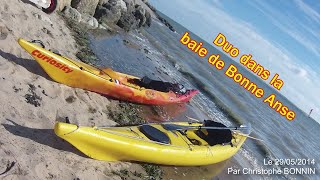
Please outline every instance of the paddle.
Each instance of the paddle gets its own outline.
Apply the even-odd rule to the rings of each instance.
[[[240,125],[242,126],[238,127],[206,127],[200,126],[194,127],[189,127],[192,129],[198,128],[205,129],[222,130],[227,130],[225,129],[232,130],[239,130],[244,129],[246,130],[251,128],[251,126]],[[194,121],[199,122],[200,122],[200,120],[187,116],[185,117],[187,118]]]
[[[242,126],[238,127],[205,127],[199,126],[192,128],[189,129],[197,129],[195,128],[202,129],[207,129],[224,130],[228,129],[231,130],[250,130],[251,128],[250,124],[249,126],[240,125]],[[256,138],[240,132],[235,132],[235,133],[248,138],[260,141],[264,141],[262,139]],[[186,116],[186,118],[199,122],[200,122],[199,120],[188,116]],[[179,130],[183,130],[181,129],[176,129]],[[189,128],[188,126],[187,128]]]
[[[199,122],[200,122],[200,121],[194,118],[187,116],[185,117],[187,118],[194,121]]]
[[[195,126],[191,127],[189,126],[185,127],[181,126],[181,128],[173,129],[176,130],[182,130],[197,129],[204,129],[219,130],[240,130],[244,129],[246,130],[250,127],[245,126],[241,127],[242,126],[238,127],[211,127]]]

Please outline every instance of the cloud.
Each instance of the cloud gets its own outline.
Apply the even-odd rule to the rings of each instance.
[[[311,21],[313,20],[318,22],[319,24],[320,22],[320,14],[312,8],[303,2],[304,1],[298,0],[294,0],[295,4],[296,3],[300,10],[302,10],[308,17],[312,19]]]
[[[222,8],[223,6],[222,2],[220,1],[222,0],[207,0],[207,2],[217,7]]]
[[[267,38],[255,27],[250,23],[236,17],[232,16],[219,8],[211,5],[207,2],[198,0],[191,2],[190,1],[172,1],[171,6],[175,6],[179,7],[172,11],[167,11],[166,6],[162,9],[165,13],[185,26],[210,43],[218,33],[222,33],[226,36],[228,41],[239,48],[241,54],[246,54],[251,53],[256,61],[272,72],[272,76],[276,73],[280,74],[280,78],[286,83],[280,92],[305,112],[309,111],[311,108],[320,107],[320,98],[314,98],[320,91],[320,84],[314,82],[320,82],[320,75],[315,66],[310,66],[297,58],[293,51],[290,51],[274,39]],[[298,23],[290,18],[286,17],[266,3],[261,4],[262,0],[251,4],[270,19],[272,23],[279,27],[282,31],[295,39],[304,46],[318,56],[320,55],[319,43],[315,42],[316,40],[303,35],[307,31],[311,31],[311,29],[303,28],[307,30],[299,30],[300,27],[303,27],[303,23]],[[188,13],[192,10],[198,12],[194,14]],[[180,15],[185,18],[179,20]],[[317,119],[320,120],[320,116],[318,113]],[[160,2],[165,4],[166,0]],[[233,60],[238,61],[238,59]]]
[[[268,2],[262,1],[249,1],[251,5],[265,15],[268,19],[272,21],[272,23],[285,33],[289,35],[308,50],[309,50],[313,53],[320,58],[320,44],[319,40],[320,34],[318,29],[319,29],[320,14],[319,14],[314,10],[310,7],[299,0],[296,0],[297,5],[304,13],[307,12],[308,17],[310,17],[309,21],[305,21],[297,18],[294,13],[299,13],[297,12],[287,12],[283,13],[283,10],[279,10],[271,6]],[[319,23],[316,24],[311,20],[315,20]]]
[[[296,66],[292,64],[288,64],[289,71],[290,69],[294,75],[295,74],[299,76],[300,77],[304,78],[309,81],[311,80],[308,78],[308,76],[307,71],[304,69],[300,67]]]

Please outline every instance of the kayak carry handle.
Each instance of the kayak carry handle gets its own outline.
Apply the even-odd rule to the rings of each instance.
[[[33,41],[28,41],[32,43],[37,43],[41,45],[42,48],[46,48],[45,47],[44,43],[40,40],[31,40]]]

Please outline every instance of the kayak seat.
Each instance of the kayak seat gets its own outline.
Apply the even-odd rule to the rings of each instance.
[[[232,138],[232,134],[230,130],[208,130],[206,135],[206,133],[205,133],[200,129],[196,131],[195,130],[195,134],[199,136],[199,137],[205,141],[211,146],[213,146],[219,144],[227,144],[231,143]]]
[[[170,140],[168,136],[166,134],[154,127],[149,125],[143,125],[140,127],[140,131],[148,138],[153,141],[159,142],[161,143],[170,144]]]

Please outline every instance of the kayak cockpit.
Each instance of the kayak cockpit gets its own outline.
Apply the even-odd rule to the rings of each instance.
[[[100,71],[100,75],[105,75],[115,80],[120,80],[121,84],[138,89],[152,89],[160,92],[164,92],[167,93],[171,91],[175,93],[176,94],[180,94],[182,95],[187,93],[187,91],[182,84],[166,82],[163,81],[153,80],[146,76],[142,78],[135,77],[130,75],[124,74],[114,71],[110,68],[105,68],[107,69],[103,69]]]
[[[191,145],[202,146],[213,146],[219,144],[231,144],[233,136],[231,130],[227,129],[204,129],[202,128],[210,125],[218,127],[226,127],[220,123],[215,122],[211,122],[205,122],[203,126],[186,126],[174,124],[149,125],[146,124],[139,126],[139,131],[147,138],[152,141],[165,144],[169,144],[176,145],[176,139],[179,139],[181,146],[181,139],[183,144],[187,146]]]
[[[145,125],[140,126],[139,130],[149,139],[153,141],[154,141],[166,144],[170,144],[170,138],[163,132],[156,128],[152,126],[148,125],[145,124]]]
[[[193,149],[193,147],[200,147],[220,145],[229,145],[233,146],[238,144],[236,139],[238,139],[237,134],[233,133],[229,128],[220,123],[211,121],[204,121],[203,125],[199,123],[191,124],[185,123],[181,124],[173,123],[151,124],[146,124],[138,126],[131,127],[105,128],[96,128],[103,131],[132,139],[142,140],[141,141],[164,145],[184,148]]]
[[[221,123],[212,121],[210,120],[205,120],[202,125],[198,126],[185,126],[174,124],[162,124],[162,127],[168,131],[177,131],[181,133],[183,135],[194,145],[198,145],[202,146],[206,145],[213,146],[219,144],[231,144],[233,137],[232,133],[230,129],[219,129],[220,128],[227,128],[226,126]],[[218,129],[216,129],[210,129],[210,127],[214,127]]]

